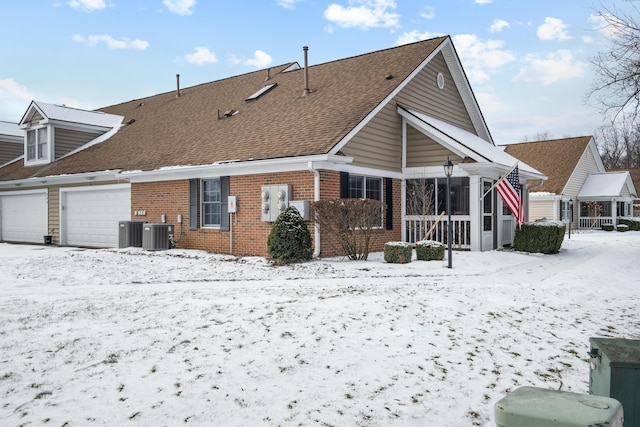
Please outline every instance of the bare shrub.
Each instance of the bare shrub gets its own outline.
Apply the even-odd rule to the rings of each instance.
[[[370,241],[373,230],[382,227],[382,213],[385,207],[383,202],[370,199],[340,199],[336,200],[323,200],[314,202],[312,208],[316,222],[323,235],[333,237],[345,255],[351,260],[364,260],[368,258]]]

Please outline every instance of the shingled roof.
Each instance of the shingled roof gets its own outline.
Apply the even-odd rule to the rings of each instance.
[[[259,160],[322,154],[326,154],[389,95],[448,38],[441,37],[308,67],[308,80],[311,93],[304,96],[304,69],[292,63],[182,89],[179,96],[172,91],[99,109],[104,112],[125,117],[123,126],[116,134],[107,140],[32,172],[31,176],[46,176],[110,170],[154,170],[167,167],[216,164],[221,162]],[[248,96],[268,84],[277,85],[254,101],[247,101]],[[25,173],[15,175],[3,179],[22,179]],[[237,112],[227,117],[224,112]]]
[[[567,182],[592,138],[591,136],[577,137],[505,145],[505,151],[519,160],[533,167],[548,177],[542,186],[535,188],[531,192],[547,192],[557,194],[561,194]]]

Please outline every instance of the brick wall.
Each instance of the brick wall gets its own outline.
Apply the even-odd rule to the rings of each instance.
[[[166,181],[147,183],[133,183],[131,189],[131,198],[132,220],[142,220],[153,223],[161,222],[161,215],[166,215],[167,223],[175,225],[175,238],[177,247],[204,250],[216,253],[232,253],[236,255],[244,255],[267,256],[266,242],[272,226],[271,222],[261,221],[261,190],[263,185],[292,184],[291,200],[306,200],[312,202],[314,197],[314,175],[308,171],[293,172],[239,176],[230,177],[230,195],[237,196],[237,213],[231,215],[230,231],[221,231],[216,228],[199,228],[194,231],[189,230],[189,180]],[[400,180],[394,180],[393,221],[393,230],[375,230],[371,245],[371,251],[381,251],[385,242],[400,239]],[[320,190],[322,199],[338,199],[340,195],[340,172],[321,170],[320,175]],[[329,238],[322,237],[321,242],[321,257],[341,255]],[[313,239],[314,235],[314,226],[312,222],[307,223]],[[134,215],[138,211],[146,211],[146,216]],[[178,215],[182,215],[183,221],[181,225],[177,222]]]

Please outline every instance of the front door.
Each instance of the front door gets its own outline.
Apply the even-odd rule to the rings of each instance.
[[[494,230],[495,226],[494,221],[494,191],[492,190],[493,182],[490,180],[486,180],[482,179],[482,193],[484,196],[482,203],[482,246],[481,250],[492,250],[494,247]]]

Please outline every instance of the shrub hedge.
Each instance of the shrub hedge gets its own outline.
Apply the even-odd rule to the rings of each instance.
[[[434,260],[443,260],[445,252],[445,246],[441,243],[436,241],[430,240],[424,240],[416,242],[416,258],[419,260],[429,261]]]
[[[413,249],[410,243],[404,242],[389,242],[384,244],[384,260],[388,263],[407,263],[411,262]]]
[[[564,237],[566,226],[564,223],[557,221],[539,221],[523,224],[520,229],[516,229],[514,240],[514,249],[525,252],[534,253],[554,254],[559,252]]]

